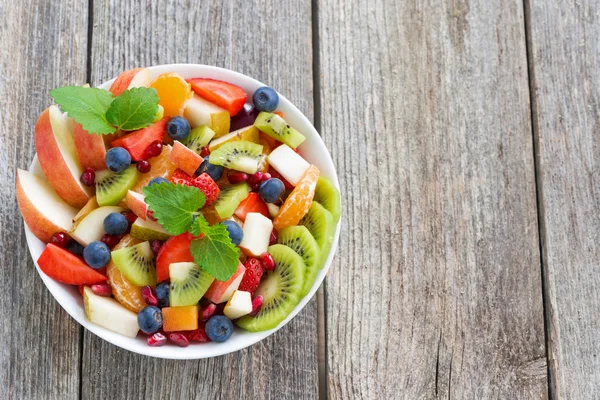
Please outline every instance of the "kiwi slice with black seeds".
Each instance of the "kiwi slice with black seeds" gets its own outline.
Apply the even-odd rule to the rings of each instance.
[[[196,153],[201,154],[202,150],[207,146],[211,139],[215,136],[215,132],[207,126],[203,125],[192,129],[188,137],[181,142]]]
[[[262,153],[263,146],[249,141],[242,140],[226,143],[211,153],[209,158],[209,162],[214,165],[218,165],[238,171],[244,172],[249,174],[253,174],[257,172]]]
[[[255,121],[254,124],[258,129],[273,138],[286,144],[292,148],[296,148],[306,140],[305,136],[300,133],[289,125],[282,117],[274,113],[260,112]]]
[[[197,304],[202,297],[207,291],[215,279],[210,275],[201,269],[199,265],[193,262],[181,262],[179,263],[174,263],[169,266],[170,282],[170,306],[187,306]]]
[[[300,225],[287,227],[279,231],[278,236],[278,243],[289,247],[302,257],[305,265],[304,279],[303,288],[301,292],[301,297],[305,296],[310,290],[313,284],[317,274],[321,267],[321,252],[317,243],[306,227]]]
[[[341,203],[339,191],[331,179],[321,176],[318,179],[313,200],[319,203],[332,214],[334,223],[338,223],[341,213]]]
[[[222,188],[214,205],[213,205],[221,220],[231,217],[239,205],[249,194],[251,190],[249,185],[245,183],[241,183],[226,188]]]
[[[321,251],[321,259],[319,268],[322,268],[327,257],[332,244],[335,231],[335,225],[331,213],[324,208],[320,203],[313,201],[309,210],[299,223],[299,225],[305,226],[314,238],[318,245]]]
[[[109,170],[104,170],[96,172],[95,182],[96,192],[96,199],[99,206],[115,205],[126,196],[128,190],[134,186],[138,180],[140,175],[135,166],[131,165],[123,171],[116,173]]]
[[[115,265],[127,279],[137,286],[156,285],[157,281],[154,255],[151,249],[149,242],[145,241],[136,245],[119,249],[111,252],[111,257],[112,261]]]

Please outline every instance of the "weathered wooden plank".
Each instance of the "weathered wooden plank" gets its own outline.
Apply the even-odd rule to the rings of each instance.
[[[533,96],[534,129],[538,167],[538,181],[548,338],[548,349],[551,391],[556,398],[573,399],[591,398],[600,392],[600,287],[600,251],[598,247],[600,231],[600,101],[598,90],[600,79],[600,46],[598,42],[600,1],[589,0],[573,2],[550,1],[526,1],[528,13],[530,62]]]
[[[80,327],[58,304],[44,286],[35,269],[26,245],[22,219],[19,213],[14,192],[16,168],[27,168],[35,153],[33,130],[38,114],[52,103],[48,93],[52,88],[65,84],[85,82],[86,61],[87,1],[69,0],[60,2],[0,0],[0,14],[3,20],[0,29],[0,146],[3,150],[0,156],[0,213],[3,222],[0,237],[0,263],[2,271],[0,282],[0,374],[0,399],[78,399],[79,383]]]
[[[210,64],[230,68],[257,78],[277,88],[311,118],[313,110],[310,1],[288,2],[284,8],[268,1],[246,2],[236,5],[229,2],[215,2],[209,5],[204,2],[175,1],[163,2],[141,2],[132,0],[120,2],[95,0],[92,57],[92,83],[98,84],[125,69],[140,66],[182,62]],[[136,399],[193,398],[314,398],[317,392],[316,305],[314,299],[293,322],[264,342],[246,350],[212,360],[180,362],[151,359],[122,351],[86,332],[84,343],[83,374],[83,398],[119,398]]]
[[[495,398],[547,398],[547,385],[533,152],[532,146],[523,8],[520,0],[404,1],[380,0],[355,2],[319,0],[318,17],[322,134],[332,153],[342,181],[344,222],[338,257],[326,282],[329,396],[334,399],[363,398],[443,398],[472,399]]]

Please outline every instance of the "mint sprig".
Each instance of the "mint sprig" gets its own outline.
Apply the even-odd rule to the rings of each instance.
[[[191,233],[202,232],[202,237],[192,240],[190,250],[195,262],[202,267],[202,269],[219,281],[227,281],[237,269],[239,261],[239,250],[232,242],[225,226],[219,223],[210,227],[204,218],[201,214],[194,222]]]
[[[106,118],[111,125],[118,126],[121,130],[129,131],[144,128],[153,123],[158,109],[159,99],[157,91],[153,88],[139,87],[130,89],[125,91],[113,101],[106,113]]]

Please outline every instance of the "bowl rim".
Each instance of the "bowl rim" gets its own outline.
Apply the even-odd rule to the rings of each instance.
[[[340,216],[329,253],[323,267],[319,272],[309,293],[302,298],[291,313],[275,328],[260,332],[248,332],[236,327],[233,338],[224,343],[216,343],[212,342],[192,345],[185,348],[173,346],[153,347],[147,346],[141,332],[136,338],[130,338],[103,328],[88,321],[83,312],[82,299],[75,286],[60,283],[45,275],[38,266],[37,260],[45,244],[35,237],[24,222],[27,245],[37,271],[48,290],[64,310],[84,328],[108,342],[131,352],[157,358],[182,360],[201,359],[215,357],[238,351],[262,341],[283,327],[299,313],[313,297],[330,269],[333,258],[337,250],[342,222]],[[265,84],[251,77],[229,69],[207,65],[185,63],[187,64],[165,64],[148,67],[153,76],[165,72],[175,72],[185,76],[218,79],[238,85],[248,92],[250,98],[253,91]],[[318,162],[322,171],[327,171],[324,175],[332,179],[336,187],[340,188],[336,170],[330,154],[321,137],[306,116],[292,103],[278,92],[280,99],[278,109],[283,111],[290,125],[300,127],[300,131],[308,137],[303,145],[316,146],[321,152]],[[36,153],[27,170],[43,176]],[[97,86],[99,88],[108,89],[116,77]],[[141,341],[145,342],[140,346]]]

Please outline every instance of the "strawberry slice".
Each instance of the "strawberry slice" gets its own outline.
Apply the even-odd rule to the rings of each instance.
[[[264,268],[259,260],[255,258],[249,257],[244,263],[246,270],[243,278],[237,290],[250,292],[252,295],[257,288],[264,272]]]
[[[194,260],[190,252],[190,244],[193,238],[193,236],[188,232],[169,238],[163,245],[159,251],[156,260],[156,270],[158,283],[169,279],[169,267],[171,263],[186,262],[193,262]]]
[[[205,99],[227,110],[230,114],[232,116],[236,115],[243,107],[247,99],[247,93],[241,88],[230,83],[216,80],[201,78],[188,79],[194,92]]]
[[[158,140],[162,142],[166,131],[166,127],[169,117],[166,117],[158,121],[148,127],[132,132],[122,137],[111,142],[112,147],[124,147],[130,154],[134,161],[139,161],[144,159],[144,154],[146,149],[153,141]]]
[[[256,212],[260,213],[266,217],[270,219],[270,216],[267,204],[260,198],[259,194],[255,192],[251,192],[239,205],[234,214],[243,221],[245,221],[246,215],[251,212]]]
[[[181,169],[176,169],[170,178],[173,183],[196,187],[202,191],[206,198],[205,207],[211,206],[217,200],[220,190],[215,181],[206,173],[204,173],[199,176],[194,178]]]
[[[50,277],[60,282],[73,285],[90,285],[107,281],[106,277],[90,267],[81,259],[68,251],[53,244],[48,244],[38,259],[37,262],[41,270]]]

